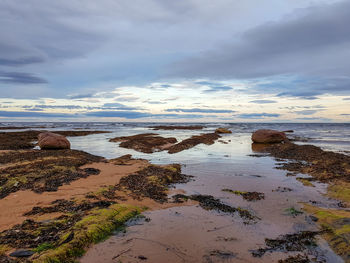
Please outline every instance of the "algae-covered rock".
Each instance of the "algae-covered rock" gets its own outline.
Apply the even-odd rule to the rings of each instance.
[[[318,219],[317,222],[321,227],[329,231],[324,232],[323,236],[335,252],[343,258],[345,262],[350,262],[350,211],[346,210],[338,209],[330,209],[317,207],[306,204],[305,203],[304,208],[308,213],[312,213],[312,215]]]

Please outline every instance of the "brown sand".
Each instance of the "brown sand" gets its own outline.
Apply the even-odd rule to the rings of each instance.
[[[116,165],[109,163],[95,163],[83,166],[81,168],[95,168],[101,171],[99,175],[92,175],[86,178],[82,178],[72,182],[68,185],[63,185],[55,192],[46,192],[39,194],[33,192],[29,190],[15,192],[0,200],[0,206],[2,210],[0,214],[0,231],[10,228],[15,225],[23,222],[27,217],[23,216],[24,213],[30,211],[35,206],[45,206],[58,199],[66,199],[83,197],[86,193],[97,191],[102,187],[117,184],[122,177],[135,172],[148,165],[148,162],[144,160],[134,160],[132,164],[128,165]],[[155,201],[147,201],[142,205],[151,206],[156,206]],[[54,217],[58,215],[52,214],[51,213],[50,217]],[[130,201],[134,204],[137,204],[137,201]]]

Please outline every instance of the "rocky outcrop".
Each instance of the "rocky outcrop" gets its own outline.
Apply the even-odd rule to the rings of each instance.
[[[45,133],[40,133],[38,136],[38,145],[39,145],[41,149],[70,149],[70,143],[67,138],[62,135],[57,134],[49,132],[43,132]]]
[[[146,134],[141,134],[130,136],[117,137],[109,140],[112,142],[120,142],[119,146],[124,148],[133,149],[140,152],[147,153],[152,153],[156,151],[161,151],[165,150],[170,147],[177,142],[177,139],[173,137],[167,138],[162,137],[157,134],[151,133],[144,133]]]
[[[226,134],[224,133],[229,134],[233,132],[228,129],[224,128],[217,128],[215,131],[215,133],[224,134]]]
[[[284,132],[277,131],[275,130],[262,129],[255,131],[252,135],[252,141],[256,143],[278,143],[286,141],[288,141],[288,140]]]
[[[209,133],[207,134],[195,135],[178,143],[174,145],[168,149],[168,153],[171,154],[180,152],[184,150],[190,149],[199,144],[202,144],[211,145],[215,143],[215,141],[221,137],[219,134],[215,133]]]

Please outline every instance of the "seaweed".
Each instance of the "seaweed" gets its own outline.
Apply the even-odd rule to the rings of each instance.
[[[292,216],[295,217],[299,215],[303,214],[303,212],[298,210],[293,207],[285,209],[285,211],[287,214]]]
[[[79,221],[75,223],[71,230],[74,234],[68,242],[62,242],[55,248],[46,250],[42,253],[38,255],[34,255],[33,260],[34,263],[49,262],[74,262],[74,258],[81,256],[89,245],[103,240],[116,230],[124,225],[129,220],[141,212],[141,209],[132,206],[116,204],[108,208],[93,210]],[[72,232],[70,232],[60,236],[62,241],[66,240]]]
[[[27,151],[15,152],[8,152],[1,155],[0,163],[7,165],[0,170],[0,198],[4,198],[11,193],[21,190],[29,189],[38,193],[46,191],[57,191],[58,187],[62,185],[78,179],[98,174],[100,170],[94,169],[80,169],[79,167],[85,164],[93,162],[104,161],[102,157],[95,156],[81,151],[73,150],[41,151],[33,150],[25,150]]]
[[[322,236],[325,238],[335,252],[343,258],[346,262],[350,262],[350,211],[337,209],[331,209],[321,208],[305,204],[304,207],[305,210],[310,213],[317,219],[317,223],[323,228],[329,230],[324,232]]]
[[[244,224],[255,223],[257,219],[258,221],[260,218],[254,215],[250,212],[247,210],[240,207],[233,207],[223,203],[218,199],[217,199],[210,195],[193,195],[187,196],[182,194],[178,194],[173,196],[174,201],[177,202],[182,202],[188,200],[193,200],[199,202],[199,204],[203,209],[208,210],[214,210],[218,212],[228,213],[229,214],[233,214],[238,213],[240,217],[244,219]]]
[[[93,202],[85,201],[85,200],[79,203],[72,201],[61,199],[59,199],[52,202],[52,206],[42,207],[33,207],[31,211],[25,213],[24,216],[29,216],[39,214],[43,214],[59,212],[70,213],[75,213],[90,210],[97,207],[98,208],[106,208],[110,206],[116,202],[102,200]]]
[[[326,182],[336,179],[341,179],[345,181],[350,181],[350,156],[333,152],[325,151],[318,147],[311,145],[298,145],[291,143],[285,143],[270,146],[263,149],[264,152],[270,153],[273,157],[278,158],[293,160],[292,162],[282,164],[279,168],[288,170],[294,172],[309,174],[319,181]]]
[[[237,195],[244,197],[242,198],[248,201],[255,201],[264,199],[265,197],[264,193],[254,192],[247,192],[237,191],[229,189],[222,189],[222,191],[231,193]]]
[[[188,175],[181,174],[181,166],[175,164],[163,167],[151,165],[133,174],[131,174],[122,178],[119,183],[116,187],[116,189],[121,190],[127,190],[131,192],[131,196],[139,200],[142,197],[148,197],[156,201],[161,202],[167,202],[167,194],[166,192],[169,186],[176,183],[184,183],[188,182],[192,177]]]
[[[314,178],[303,178],[299,177],[295,179],[299,181],[305,186],[314,187],[316,186],[314,185],[310,182],[314,180]]]
[[[120,142],[119,146],[124,148],[133,149],[140,152],[147,153],[152,153],[156,151],[160,151],[165,150],[168,146],[173,144],[177,142],[177,139],[173,137],[167,138],[162,137],[157,134],[153,133],[143,133],[145,134],[141,134],[130,136],[117,137],[109,140],[112,142]]]
[[[83,209],[79,212],[69,213],[48,221],[38,222],[30,219],[26,220],[22,223],[0,233],[0,245],[2,250],[0,262],[12,262],[10,257],[6,256],[6,252],[14,248],[22,250],[31,251],[32,256],[25,262],[74,262],[74,258],[83,254],[85,250],[90,244],[98,242],[106,238],[114,231],[125,224],[127,220],[132,218],[140,213],[142,209],[133,206],[114,204],[105,208],[95,207],[87,211]]]
[[[311,262],[308,257],[307,255],[297,254],[299,255],[293,256],[289,256],[288,258],[279,260],[278,263],[309,263]]]
[[[210,145],[214,144],[217,139],[221,138],[220,134],[214,133],[208,133],[206,134],[196,135],[182,141],[168,148],[168,153],[171,154],[180,152],[184,150],[190,149],[199,144],[203,144]]]
[[[328,187],[327,195],[331,197],[342,201],[348,204],[350,204],[350,183],[348,182],[341,181],[339,180],[340,181],[335,181],[333,184]]]
[[[258,250],[252,250],[251,252],[254,257],[261,257],[267,252],[279,251],[280,252],[290,252],[288,251],[300,252],[316,246],[315,236],[323,233],[325,231],[302,231],[297,233],[283,235],[275,239],[265,239],[266,247],[257,249]]]

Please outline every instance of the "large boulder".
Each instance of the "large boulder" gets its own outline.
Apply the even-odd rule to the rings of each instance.
[[[221,134],[228,133],[226,134],[231,133],[233,132],[228,129],[224,128],[218,128],[215,130],[215,134],[216,133],[220,134],[221,132]]]
[[[282,132],[274,130],[264,129],[263,129],[255,131],[252,135],[252,141],[256,143],[279,143],[284,141],[288,141],[288,140],[284,132]]]
[[[38,145],[39,145],[41,149],[70,149],[70,143],[67,138],[61,135],[49,132],[43,132],[45,133],[40,133],[38,136]]]

